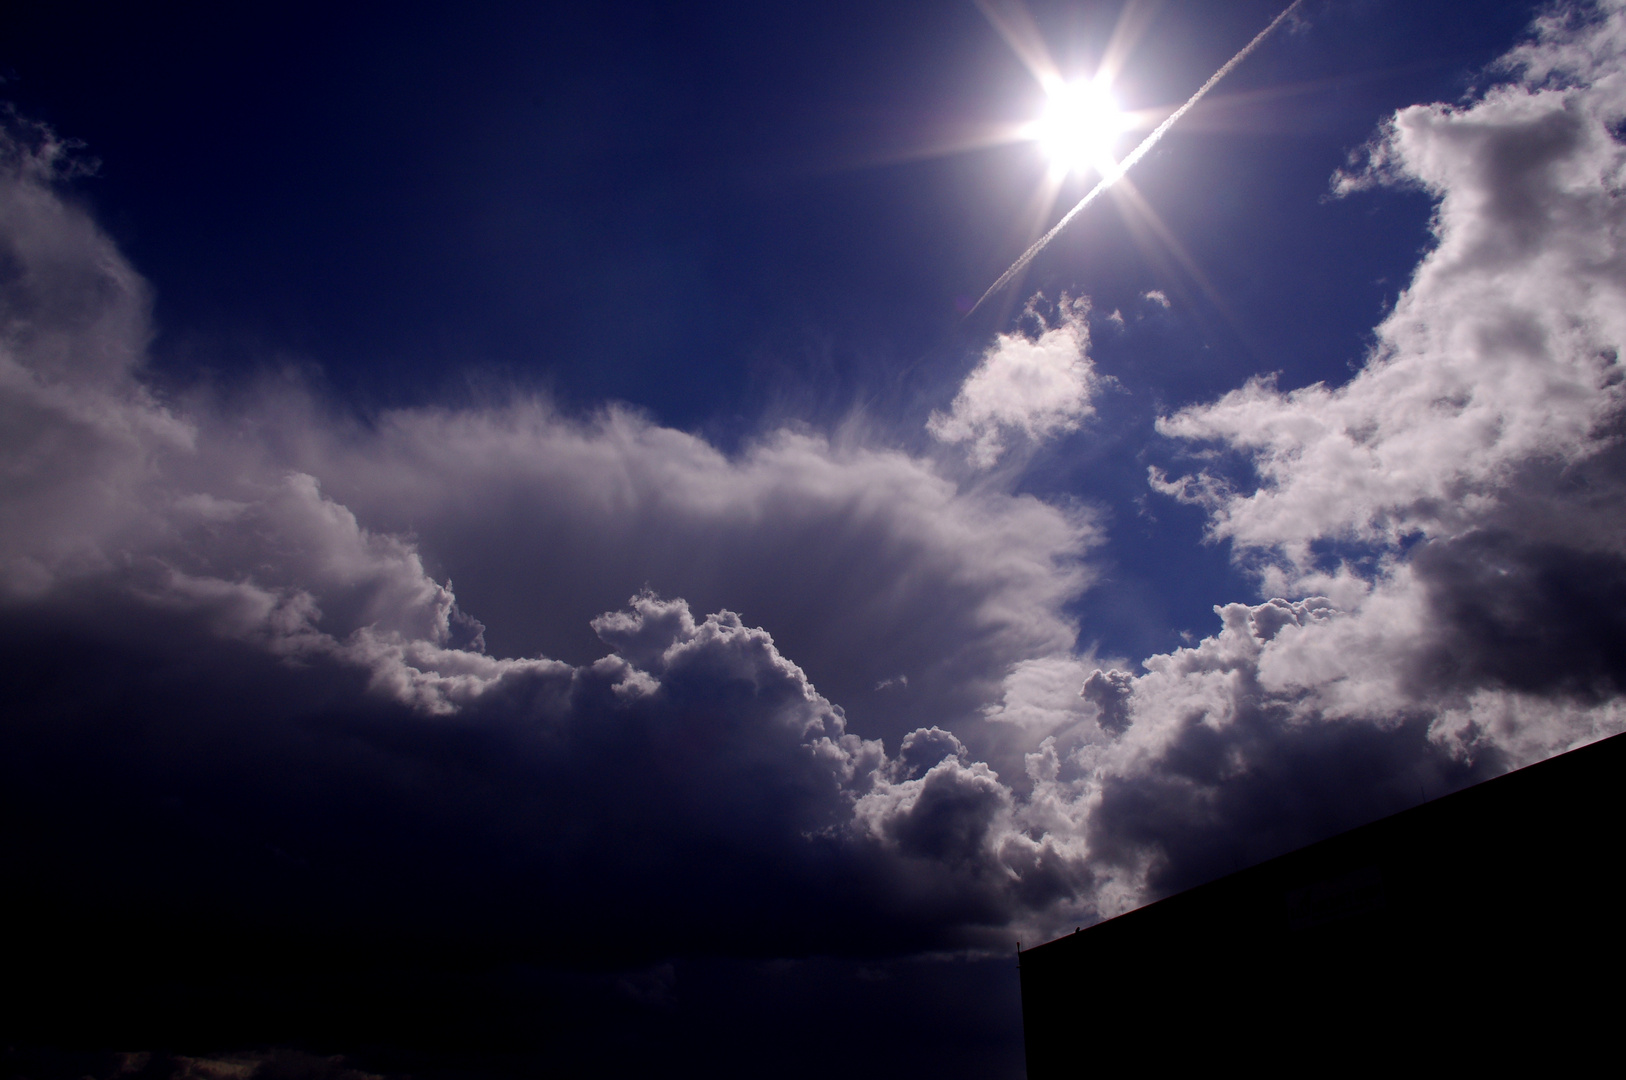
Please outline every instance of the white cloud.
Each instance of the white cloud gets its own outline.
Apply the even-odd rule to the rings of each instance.
[[[1158,486],[1209,507],[1214,535],[1267,562],[1266,586],[1304,599],[1221,606],[1219,633],[1128,670],[1077,656],[1070,604],[1089,583],[1090,517],[992,488],[963,489],[924,460],[890,448],[785,430],[730,454],[622,408],[574,419],[533,398],[486,408],[397,409],[364,426],[326,415],[314,397],[287,387],[241,405],[156,399],[141,383],[145,287],[85,214],[60,200],[43,165],[13,166],[0,183],[0,224],[14,261],[0,341],[0,565],[9,655],[103,655],[120,708],[90,708],[64,689],[41,736],[71,747],[118,745],[128,709],[145,732],[128,775],[209,778],[221,821],[275,835],[279,850],[342,851],[373,901],[398,907],[512,904],[504,918],[636,934],[810,949],[884,933],[891,947],[994,946],[1048,935],[1626,725],[1626,526],[1619,359],[1626,328],[1619,141],[1622,6],[1595,22],[1548,21],[1542,41],[1513,55],[1526,79],[1463,105],[1404,109],[1387,130],[1365,177],[1421,183],[1438,200],[1437,241],[1351,382],[1284,393],[1263,380],[1162,421],[1167,435],[1216,442],[1247,459],[1263,482],[1246,486],[1217,467]],[[1016,438],[1037,442],[1080,427],[1097,386],[1081,301],[1034,337],[1001,336],[930,431],[990,467]],[[341,798],[381,808],[367,843],[329,836],[306,805]],[[1315,547],[1328,539],[1365,541],[1373,559],[1326,566]]]
[[[1522,77],[1464,105],[1404,108],[1384,129],[1365,172],[1336,179],[1344,193],[1379,183],[1417,184],[1436,198],[1435,239],[1360,372],[1344,386],[1281,391],[1267,378],[1161,421],[1165,435],[1217,443],[1245,459],[1259,480],[1247,484],[1218,465],[1173,481],[1153,471],[1154,487],[1210,509],[1212,536],[1229,540],[1270,590],[1311,599],[1222,607],[1223,631],[1191,648],[1148,659],[1128,698],[1130,724],[1119,742],[1096,755],[1099,803],[1089,822],[1098,872],[1122,881],[1130,896],[1170,889],[1279,850],[1511,766],[1521,765],[1626,728],[1626,653],[1612,645],[1626,628],[1626,502],[1618,428],[1626,398],[1626,206],[1619,197],[1626,153],[1615,133],[1626,114],[1626,7],[1613,1],[1584,16],[1556,13],[1540,21],[1538,41],[1512,52],[1506,67]],[[1366,562],[1318,558],[1326,542],[1365,545]]]
[[[167,452],[192,447],[192,426],[163,407],[131,374],[146,345],[149,298],[145,284],[86,214],[60,200],[52,186],[60,174],[72,171],[63,144],[44,131],[0,128],[0,257],[4,280],[4,325],[0,329],[0,459],[0,590],[34,592],[48,588],[57,567],[104,564],[103,540],[147,517],[141,489]]]
[[[1191,407],[1161,421],[1161,431],[1180,438],[1218,441],[1247,455],[1263,482],[1253,491],[1234,490],[1217,475],[1199,475],[1159,485],[1214,510],[1213,534],[1247,548],[1276,551],[1298,572],[1309,566],[1311,542],[1326,537],[1392,544],[1409,534],[1456,535],[1481,525],[1514,498],[1518,471],[1540,462],[1561,473],[1612,444],[1605,425],[1619,414],[1626,392],[1620,353],[1626,346],[1626,275],[1622,259],[1626,212],[1617,191],[1626,170],[1626,153],[1613,133],[1626,113],[1621,10],[1609,3],[1602,21],[1575,26],[1557,17],[1543,22],[1547,38],[1510,56],[1526,81],[1494,88],[1471,104],[1415,106],[1399,111],[1385,129],[1362,180],[1419,184],[1437,199],[1434,246],[1377,332],[1378,343],[1360,374],[1342,387],[1312,386],[1285,393],[1259,379],[1211,404]]]
[[[491,410],[412,410],[383,416],[366,438],[337,437],[314,424],[298,467],[323,476],[324,488],[376,527],[413,532],[427,555],[456,583],[459,602],[488,626],[488,639],[505,652],[585,660],[595,643],[583,630],[589,620],[645,585],[711,610],[727,606],[768,627],[829,694],[891,741],[918,726],[977,714],[1013,662],[1070,648],[1077,626],[1060,609],[1090,581],[1082,556],[1099,541],[1089,515],[993,490],[960,489],[926,462],[897,451],[791,432],[774,433],[731,459],[694,436],[661,427],[628,410],[609,410],[583,423],[560,416],[541,401],[523,401]],[[907,678],[908,694],[877,690]]]
[[[1044,325],[1030,305],[1026,316],[1041,323],[1038,335],[1031,338],[1019,332],[998,335],[961,387],[948,413],[934,412],[927,423],[929,433],[945,443],[970,443],[969,456],[976,466],[990,468],[1007,449],[1007,441],[1015,435],[1037,442],[1075,430],[1094,412],[1092,400],[1098,381],[1089,354],[1088,301],[1062,298],[1055,326]]]

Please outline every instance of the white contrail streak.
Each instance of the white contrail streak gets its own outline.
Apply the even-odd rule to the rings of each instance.
[[[1092,189],[1042,237],[1026,250],[1016,261],[979,299],[966,315],[973,312],[1014,278],[1079,214],[1120,179],[1194,106],[1218,83],[1253,52],[1303,1],[1294,0],[1287,7],[1199,88],[1189,99],[1162,122],[1128,155],[1106,172]]]

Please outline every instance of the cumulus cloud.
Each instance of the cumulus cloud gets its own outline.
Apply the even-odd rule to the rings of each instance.
[[[928,462],[896,450],[799,432],[773,432],[733,457],[622,407],[575,419],[532,397],[485,407],[400,409],[358,424],[294,385],[267,383],[239,402],[182,392],[162,399],[141,377],[148,332],[146,285],[84,211],[60,196],[60,148],[39,131],[10,132],[0,198],[6,267],[0,347],[4,529],[0,539],[6,666],[22,699],[4,732],[13,759],[56,764],[10,780],[37,829],[16,862],[40,888],[70,894],[117,864],[133,894],[225,913],[278,905],[332,927],[479,924],[525,939],[528,918],[562,919],[649,952],[690,942],[760,950],[1003,945],[1012,918],[1075,900],[1085,876],[1075,842],[1032,835],[974,731],[1014,662],[1070,650],[1077,626],[1062,608],[1086,586],[1095,526],[1086,514],[988,488],[965,492]],[[98,778],[97,806],[126,802],[133,834],[62,803],[59,767]],[[769,621],[861,705],[864,735],[760,625]],[[183,804],[212,822],[213,849],[163,808]],[[125,744],[134,729],[142,739],[111,761],[93,748]],[[659,893],[667,913],[649,918],[646,897]]]
[[[17,697],[4,728],[7,791],[37,829],[11,846],[24,878],[70,891],[111,879],[185,908],[268,912],[350,927],[453,925],[534,942],[566,925],[644,962],[687,948],[763,954],[894,948],[998,947],[1042,937],[1624,727],[1619,612],[1626,587],[1620,434],[1623,338],[1621,4],[1585,18],[1548,18],[1509,62],[1516,78],[1465,104],[1402,109],[1375,142],[1360,183],[1418,183],[1438,201],[1434,245],[1349,383],[1285,391],[1265,379],[1162,420],[1163,434],[1219,448],[1198,472],[1153,484],[1209,510],[1212,534],[1260,572],[1268,602],[1221,605],[1217,634],[1136,665],[1078,654],[1071,605],[1087,588],[1098,527],[1088,514],[989,486],[962,487],[928,461],[887,446],[802,431],[771,432],[732,455],[623,407],[568,417],[538,398],[344,418],[298,387],[260,387],[246,403],[156,394],[142,381],[146,287],[90,218],[58,194],[59,146],[13,132],[1,184],[0,657]],[[1097,391],[1082,300],[1033,334],[1000,336],[929,431],[990,467],[1019,439],[1033,444],[1080,427]]]
[[[1097,713],[1097,722],[1104,730],[1119,735],[1127,728],[1129,721],[1127,701],[1133,685],[1134,676],[1129,672],[1120,670],[1104,671],[1097,669],[1085,680],[1080,696],[1095,706]]]
[[[1089,355],[1088,300],[1063,298],[1058,307],[1054,326],[1044,322],[1030,303],[1024,317],[1038,324],[1038,333],[1033,338],[1019,332],[1000,334],[964,382],[947,413],[933,412],[927,428],[936,439],[950,444],[969,443],[968,456],[980,468],[992,467],[1007,449],[1008,440],[1019,436],[1035,443],[1076,429],[1094,412],[1093,397],[1099,381]]]
[[[1160,421],[1163,434],[1218,447],[1201,470],[1172,480],[1154,469],[1152,486],[1209,510],[1211,537],[1228,542],[1270,593],[1307,599],[1221,607],[1223,631],[1193,648],[1151,658],[1131,685],[1093,681],[1086,694],[1125,710],[1128,722],[1103,759],[1097,809],[1087,824],[1098,869],[1153,895],[1484,776],[1622,730],[1621,659],[1615,650],[1622,562],[1621,351],[1626,335],[1626,214],[1619,195],[1626,154],[1617,136],[1625,110],[1626,8],[1615,2],[1551,13],[1501,67],[1516,77],[1463,104],[1403,108],[1381,131],[1360,171],[1334,178],[1341,194],[1391,183],[1418,186],[1435,198],[1434,240],[1360,370],[1347,384],[1282,390],[1269,377]]]
[[[11,857],[36,892],[72,894],[115,872],[132,901],[216,919],[269,909],[319,935],[387,936],[403,929],[531,948],[567,924],[585,949],[607,940],[632,959],[686,949],[758,952],[1003,946],[1011,919],[1071,902],[1089,875],[1075,843],[1027,833],[1009,787],[954,736],[936,727],[909,734],[892,758],[879,740],[860,737],[765,633],[725,611],[697,619],[685,603],[644,594],[595,621],[607,651],[594,663],[488,662],[462,691],[364,693],[351,654],[311,650],[292,668],[254,643],[220,636],[194,619],[103,588],[38,614],[26,635],[8,619],[4,655],[8,683],[25,701],[6,728],[8,798],[28,808],[36,842]],[[451,681],[446,652],[421,646],[380,671]],[[97,674],[92,694],[74,685],[81,673],[57,661],[65,636]],[[56,766],[71,762],[75,779],[65,786]],[[99,810],[122,806],[116,828]]]
[[[1504,678],[1471,678],[1444,685],[1435,678],[1433,659],[1417,651],[1433,639],[1425,607],[1406,593],[1421,586],[1405,573],[1401,582],[1355,611],[1339,611],[1324,600],[1224,605],[1221,632],[1192,647],[1147,659],[1146,673],[1119,688],[1128,720],[1114,743],[1094,751],[1098,800],[1086,823],[1093,869],[1132,897],[1162,895],[1521,765],[1622,730],[1626,709],[1618,696],[1563,696],[1549,686],[1515,687]]]
[[[387,414],[363,437],[351,438],[312,423],[299,467],[324,477],[324,488],[374,526],[412,534],[456,585],[459,603],[482,619],[493,649],[586,661],[597,644],[587,622],[645,584],[708,610],[728,607],[767,627],[828,694],[891,744],[913,728],[978,714],[1014,661],[1069,650],[1077,628],[1061,607],[1090,582],[1083,558],[1099,539],[1091,514],[993,490],[962,489],[923,461],[898,451],[798,431],[773,433],[730,459],[698,437],[659,426],[627,409],[611,409],[585,421],[562,417],[541,401],[527,400],[487,410],[413,410]]]
[[[1154,473],[1153,486],[1211,509],[1213,536],[1230,540],[1245,557],[1261,560],[1265,584],[1274,590],[1325,588],[1358,605],[1369,588],[1398,597],[1416,574],[1427,587],[1410,593],[1431,606],[1430,626],[1463,625],[1464,587],[1487,589],[1478,622],[1503,602],[1536,614],[1531,582],[1558,589],[1559,576],[1526,560],[1550,564],[1561,549],[1607,581],[1623,550],[1619,426],[1623,409],[1621,351],[1626,342],[1626,215],[1618,193],[1626,152],[1614,134],[1626,112],[1626,92],[1618,73],[1625,15],[1617,3],[1590,12],[1542,19],[1536,41],[1511,53],[1505,64],[1524,76],[1464,106],[1416,106],[1398,112],[1373,148],[1366,181],[1417,183],[1436,197],[1435,242],[1390,316],[1377,328],[1378,342],[1362,370],[1346,385],[1283,391],[1259,379],[1209,405],[1191,407],[1161,422],[1166,435],[1218,443],[1240,455],[1260,479],[1249,491],[1221,471],[1202,471],[1173,481]],[[1328,543],[1362,544],[1378,569],[1359,573],[1328,561]]]
[[[1626,284],[1621,254],[1626,213],[1618,193],[1626,156],[1615,133],[1626,112],[1626,85],[1620,80],[1622,13],[1611,3],[1592,18],[1554,16],[1539,23],[1540,39],[1507,58],[1524,79],[1495,87],[1470,104],[1413,106],[1396,113],[1376,142],[1361,181],[1417,184],[1436,198],[1435,242],[1377,334],[1377,345],[1359,375],[1341,387],[1311,386],[1285,393],[1261,378],[1211,404],[1191,407],[1163,420],[1161,430],[1174,437],[1218,442],[1242,453],[1263,481],[1252,490],[1238,489],[1218,474],[1203,473],[1159,486],[1212,508],[1214,535],[1247,548],[1278,552],[1294,570],[1310,565],[1312,542],[1327,537],[1393,545],[1408,535],[1458,535],[1481,525],[1523,487],[1513,473],[1543,466],[1558,476],[1610,446],[1624,391],[1619,351],[1626,334]]]

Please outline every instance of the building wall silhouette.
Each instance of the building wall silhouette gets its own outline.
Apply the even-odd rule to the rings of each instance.
[[[1615,1047],[1623,1000],[1622,813],[1626,800],[1626,734],[1552,758],[1179,894],[1019,954],[1029,1080],[1095,1073],[1105,1067],[1231,1064],[1323,1072],[1349,1066],[1406,1068],[1521,1063],[1550,1066]]]

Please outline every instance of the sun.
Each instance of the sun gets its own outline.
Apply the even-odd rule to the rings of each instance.
[[[1030,134],[1039,144],[1055,172],[1065,174],[1092,170],[1102,174],[1113,167],[1115,145],[1120,135],[1130,127],[1130,118],[1120,110],[1109,89],[1095,79],[1059,84],[1050,91],[1047,104],[1039,119],[1030,126]]]

